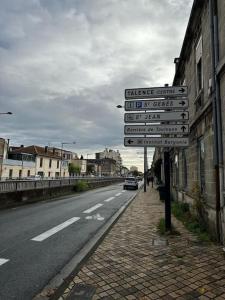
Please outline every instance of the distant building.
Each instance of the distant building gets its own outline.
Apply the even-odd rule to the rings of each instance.
[[[117,175],[120,175],[121,173],[122,163],[122,159],[119,150],[115,151],[111,149],[106,148],[104,151],[95,154],[96,158],[97,159],[102,159],[106,158],[113,159],[116,163],[116,169],[115,171]]]
[[[62,177],[67,177],[69,176],[68,169],[68,161],[66,160],[62,160],[60,155],[56,151],[52,151],[48,149],[48,146],[42,147],[34,145],[26,147],[23,147],[25,146],[16,149],[15,151],[12,147],[12,151],[9,152],[8,156],[13,160],[19,160],[24,162],[27,158],[28,157],[33,157],[33,158],[35,162],[35,174],[43,176],[41,177],[46,177],[57,178],[61,176]],[[23,171],[22,173],[22,177],[26,177],[27,176],[23,176]]]
[[[88,166],[92,165],[94,174],[98,176],[113,176],[117,175],[116,162],[114,159],[108,158],[104,158],[102,159],[89,159],[87,160],[87,164]]]

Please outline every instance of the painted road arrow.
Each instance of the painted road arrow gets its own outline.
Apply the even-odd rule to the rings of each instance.
[[[176,109],[174,108],[180,109],[184,109],[188,108],[189,104],[187,99],[183,98],[185,99],[165,99],[139,100],[129,101],[125,101],[125,111],[153,110],[162,109]]]
[[[185,97],[188,95],[188,91],[187,86],[172,86],[170,87],[160,87],[146,88],[142,88],[126,89],[125,92],[125,99],[147,99],[156,98],[173,97],[177,97],[182,96],[180,97]]]
[[[153,147],[188,147],[189,145],[189,138],[184,137],[176,138],[172,138],[152,137],[129,137],[131,138],[125,137],[124,140],[124,146],[137,147],[146,147],[144,146]],[[127,142],[129,141],[132,141],[132,143]]]
[[[169,134],[167,135],[174,134],[188,134],[189,132],[189,125],[185,124],[179,124],[181,125],[175,124],[177,125],[164,124],[166,125],[161,124],[159,125],[125,125],[124,128],[124,134],[127,135],[142,135],[147,134],[145,135],[164,134]]]
[[[170,121],[181,121],[188,120],[189,118],[189,114],[187,111],[183,112],[179,111],[172,111],[170,112],[159,112],[139,113],[125,113],[124,116],[124,122],[127,123],[149,123],[153,122]]]

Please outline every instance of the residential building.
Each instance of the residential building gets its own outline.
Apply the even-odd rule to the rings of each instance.
[[[97,160],[98,159],[102,159],[107,158],[112,159],[116,161],[116,173],[117,175],[121,175],[122,163],[122,159],[119,150],[116,151],[111,149],[105,148],[105,150],[101,152],[95,154]]]
[[[92,173],[93,173],[98,176],[116,176],[117,174],[117,167],[116,162],[114,159],[108,158],[105,158],[101,159],[88,159],[87,162],[87,168],[88,170],[88,166],[92,166]]]
[[[224,197],[225,193],[224,184],[224,165],[225,153],[223,148],[225,144],[225,62],[225,0],[195,0],[192,9],[180,55],[180,57],[175,59],[176,69],[173,85],[176,86],[183,85],[187,85],[188,89],[190,128],[190,146],[185,149],[174,148],[170,150],[171,166],[171,186],[173,199],[189,203],[192,207],[197,209],[213,236],[225,244],[225,204]],[[156,149],[157,155],[162,161],[163,168],[163,155],[162,150]]]
[[[74,159],[70,160],[70,163],[80,168],[80,175],[86,175],[87,171],[87,161],[86,159],[82,159],[76,158],[78,159]]]
[[[43,177],[54,178],[63,177],[67,177],[69,176],[68,169],[68,161],[66,160],[62,160],[60,156],[54,151],[50,151],[47,146],[43,147],[32,145],[33,146],[24,147],[24,146],[10,152],[9,153],[9,157],[13,159],[20,159],[26,155],[31,154],[29,155],[33,155],[35,162],[35,175],[40,175]]]

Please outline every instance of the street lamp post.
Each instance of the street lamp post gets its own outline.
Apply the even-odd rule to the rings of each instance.
[[[72,144],[76,144],[75,140],[74,142],[62,142],[61,145],[61,157],[60,172],[60,177],[62,177],[62,168],[63,154],[63,146],[66,145]]]
[[[12,115],[14,113],[10,112],[2,112],[4,113],[0,113],[0,115]]]

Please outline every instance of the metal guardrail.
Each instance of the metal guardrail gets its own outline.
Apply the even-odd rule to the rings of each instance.
[[[33,180],[35,181],[27,180],[20,180],[4,181],[0,181],[0,193],[11,192],[40,189],[64,186],[69,186],[74,185],[77,181],[84,180],[91,183],[92,182],[98,182],[113,181],[117,182],[123,180],[123,178],[121,177],[103,177],[105,178],[88,177],[76,178],[72,177],[74,178],[59,179],[45,180],[47,179],[39,180]]]

